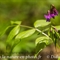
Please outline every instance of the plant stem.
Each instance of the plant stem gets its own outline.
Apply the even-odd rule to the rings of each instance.
[[[24,25],[19,25],[22,27],[31,28],[35,28],[33,27],[32,27]]]
[[[43,34],[44,36],[48,37],[52,40],[47,34],[36,28],[24,25],[20,25],[21,27],[32,28],[36,30],[38,32]]]

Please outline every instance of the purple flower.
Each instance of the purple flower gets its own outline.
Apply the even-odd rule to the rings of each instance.
[[[45,14],[44,17],[47,19],[45,20],[49,22],[51,18],[51,17],[49,9],[46,16]]]
[[[58,16],[58,11],[56,9],[53,10],[54,12],[55,17],[57,14]]]
[[[45,20],[49,22],[51,17],[50,15],[45,15],[43,16],[47,19]]]
[[[58,11],[56,9],[54,5],[51,5],[50,14],[54,14],[54,16],[58,15]]]
[[[54,14],[50,14],[51,18],[55,18],[55,15]]]
[[[54,5],[52,5],[50,10],[48,10],[47,14],[43,16],[46,18],[46,22],[47,20],[49,23],[51,18],[55,18],[56,15],[58,15],[58,11],[56,9]]]

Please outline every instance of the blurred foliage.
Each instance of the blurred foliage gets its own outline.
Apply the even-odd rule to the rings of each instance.
[[[0,50],[0,54],[1,52],[0,56],[1,55],[4,54],[5,56],[7,52],[8,55],[10,55],[15,52],[23,54],[30,54],[35,55],[33,54],[40,52],[41,48],[43,49],[44,48],[49,44],[50,44],[48,39],[46,35],[47,33],[48,35],[48,30],[50,26],[50,23],[48,23],[45,21],[44,14],[46,14],[48,9],[50,9],[50,5],[53,4],[55,5],[57,10],[58,10],[59,15],[56,17],[54,18],[56,19],[51,19],[52,26],[53,24],[60,32],[60,7],[59,0],[0,0],[0,47],[1,45]],[[32,28],[34,26],[36,28],[40,29],[39,30]],[[44,41],[40,44],[38,44],[42,41]],[[37,52],[35,50],[37,46]],[[22,25],[25,26],[25,27],[22,27]],[[45,32],[46,32],[46,34],[42,33]],[[30,27],[28,28],[24,28],[26,27]],[[54,35],[54,31],[52,34]],[[49,34],[50,36],[52,35],[50,34]],[[45,38],[45,41],[42,40],[44,40]],[[46,41],[47,39],[48,41]],[[36,46],[35,44],[36,42]],[[46,36],[43,36],[44,35]]]

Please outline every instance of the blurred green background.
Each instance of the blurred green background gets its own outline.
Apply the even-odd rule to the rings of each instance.
[[[46,14],[48,9],[50,9],[50,5],[53,4],[54,4],[59,13],[60,13],[60,7],[59,0],[55,1],[57,0],[0,0],[0,35],[1,33],[4,29],[5,29],[7,25],[9,25],[11,20],[15,20],[13,21],[18,20],[24,21],[23,22],[23,24],[28,25],[32,25],[33,27],[33,22],[38,19],[45,19],[44,16],[44,14]],[[60,16],[59,18],[60,14],[56,19],[56,21],[54,18],[54,22],[51,23],[55,24],[60,24]]]
[[[44,16],[44,14],[46,14],[48,9],[50,9],[50,5],[53,4],[55,5],[56,9],[57,9],[59,14],[58,15],[53,21],[52,19],[52,24],[55,25],[59,25],[60,23],[60,0],[0,0],[0,47],[1,45],[0,49],[0,53],[5,54],[6,54],[5,51],[5,47],[4,43],[11,29],[10,29],[2,36],[1,36],[3,32],[6,28],[6,27],[10,25],[10,21],[22,21],[22,24],[25,25],[29,26],[33,26],[33,24],[36,20],[45,19]],[[24,43],[20,42],[20,45],[19,45],[15,47],[14,52],[18,52],[17,51],[21,53],[22,54],[28,54],[26,53],[33,54],[34,56],[35,50],[35,43],[34,45],[35,38],[39,36],[36,32],[34,35],[22,40],[23,42]],[[21,28],[21,31],[26,30],[26,28]],[[30,41],[27,41],[28,40]],[[1,42],[2,41],[4,42]]]

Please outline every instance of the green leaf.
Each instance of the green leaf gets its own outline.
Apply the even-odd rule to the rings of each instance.
[[[56,26],[55,26],[57,30],[60,30],[60,25]]]
[[[40,52],[45,48],[45,47],[51,43],[53,42],[48,38],[50,37],[42,36],[40,37],[38,37],[35,42],[36,48],[36,53],[35,58],[39,53]]]
[[[10,32],[7,39],[7,42],[10,42],[14,37],[14,36],[18,34],[20,30],[20,26],[18,25],[14,27]]]
[[[43,43],[38,43],[36,47],[36,52],[35,56],[36,58],[39,53],[40,52],[46,47],[46,45],[43,41]]]
[[[6,29],[2,32],[0,37],[2,37],[10,27],[9,25],[7,28],[6,26]]]
[[[47,44],[47,45],[50,44],[50,40],[49,37],[43,36],[42,37],[38,37],[35,42],[36,46],[38,43],[43,43],[43,42]]]
[[[11,24],[21,24],[21,21],[11,21]]]
[[[19,33],[16,37],[16,39],[19,39],[22,38],[20,39],[25,38],[31,35],[35,32],[35,29],[31,29],[31,30],[24,31]]]
[[[47,25],[51,23],[50,22],[46,22],[46,20],[38,20],[34,23],[34,27],[42,27]]]
[[[17,53],[21,52],[21,50],[22,46],[18,44],[13,48],[12,52],[14,52],[12,53],[17,52]]]
[[[13,52],[19,52],[23,51],[26,52],[24,51],[31,52],[31,50],[35,48],[35,44],[33,42],[29,42],[23,39],[17,44],[16,44],[14,48],[13,47]]]

